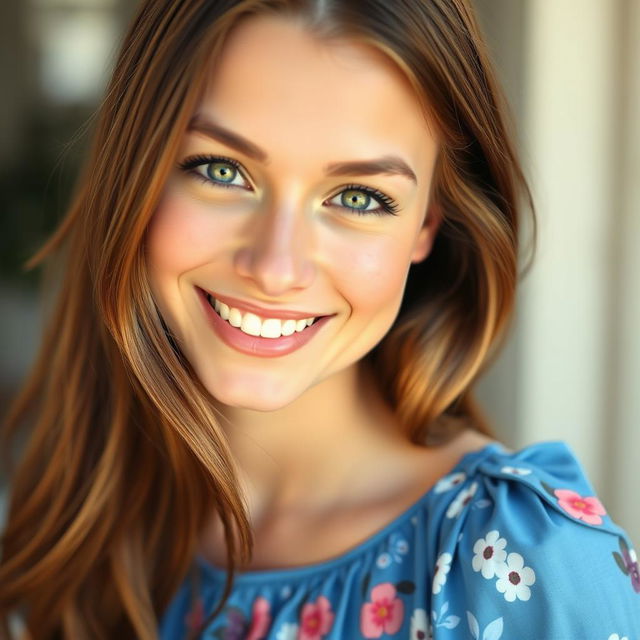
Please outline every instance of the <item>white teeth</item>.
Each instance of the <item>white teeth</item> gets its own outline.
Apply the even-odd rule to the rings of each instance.
[[[246,333],[253,336],[260,336],[261,328],[261,323],[260,319],[257,315],[250,313],[245,313],[242,318],[241,330]]]
[[[242,321],[242,315],[238,309],[234,308],[230,308],[229,316],[228,320],[230,324],[234,327],[241,327]],[[216,302],[216,306],[220,303]]]
[[[262,323],[260,330],[260,336],[268,338],[276,338],[280,337],[281,333],[282,325],[281,321],[277,319],[265,319]]]
[[[314,317],[299,320],[289,319],[283,320],[272,318],[263,319],[255,314],[249,312],[243,313],[239,310],[217,300],[209,295],[208,298],[209,302],[222,318],[227,321],[233,326],[252,336],[259,336],[267,338],[278,338],[281,336],[289,336],[296,332],[301,332],[307,327],[312,325],[315,319]]]
[[[282,325],[281,331],[283,336],[287,336],[293,334],[296,330],[296,321],[292,319],[287,319]]]

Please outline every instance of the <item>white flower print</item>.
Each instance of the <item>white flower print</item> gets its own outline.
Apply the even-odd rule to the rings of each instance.
[[[447,491],[460,484],[466,479],[466,474],[463,472],[455,472],[457,473],[450,474],[444,477],[437,482],[434,488],[434,493],[441,493]]]
[[[392,559],[391,555],[387,552],[382,552],[378,557],[376,561],[377,566],[382,569],[386,568],[392,564]]]
[[[505,466],[501,468],[501,472],[510,474],[515,475],[528,475],[532,472],[530,469],[518,467],[509,466]]]
[[[407,540],[403,538],[399,538],[395,540],[395,552],[403,555],[409,552],[409,544]]]
[[[525,601],[529,600],[531,595],[531,591],[529,587],[535,583],[536,578],[533,569],[524,566],[524,559],[519,553],[510,553],[507,557],[506,562],[495,567],[495,573],[498,578],[496,585],[497,590],[502,593],[507,601],[513,602],[516,598]]]
[[[284,623],[276,635],[276,640],[296,640],[298,632],[298,625],[294,623]]]
[[[286,586],[283,586],[280,592],[280,596],[284,599],[288,599],[293,591],[289,585],[284,585]]]
[[[506,538],[501,538],[498,530],[492,530],[486,534],[486,538],[479,538],[475,543],[473,549],[475,554],[472,560],[472,566],[474,571],[481,571],[482,576],[487,579],[491,579],[495,576],[498,566],[504,563],[507,554],[504,548],[507,543]]]
[[[446,552],[439,556],[436,562],[432,586],[432,592],[435,594],[439,593],[446,582],[447,577],[446,576],[449,572],[451,567],[452,555]]]
[[[427,617],[427,612],[423,609],[419,608],[414,610],[411,618],[410,629],[410,640],[432,640],[433,636],[432,629]]]
[[[471,500],[476,491],[478,486],[478,482],[473,482],[470,487],[467,488],[460,491],[449,507],[446,513],[446,518],[453,518],[458,516],[462,510]]]
[[[609,636],[608,640],[628,640],[627,636],[621,637],[616,633],[614,633]]]
[[[409,552],[409,543],[405,538],[395,532],[390,538],[388,545],[388,551],[382,552],[377,558],[376,563],[379,568],[383,569],[391,565],[393,561],[399,563],[403,563],[403,556]]]

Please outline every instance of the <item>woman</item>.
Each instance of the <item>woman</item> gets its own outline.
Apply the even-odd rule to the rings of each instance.
[[[102,110],[93,150],[68,217],[31,264],[64,247],[66,260],[59,300],[35,370],[9,416],[7,434],[29,418],[34,429],[12,480],[12,499],[0,567],[0,613],[18,609],[32,638],[378,638],[631,638],[640,633],[637,563],[627,535],[610,520],[566,444],[545,442],[513,453],[498,443],[473,401],[470,389],[503,338],[512,307],[517,277],[519,196],[529,194],[504,123],[504,108],[471,10],[462,0],[379,2],[147,0],[127,36]]]

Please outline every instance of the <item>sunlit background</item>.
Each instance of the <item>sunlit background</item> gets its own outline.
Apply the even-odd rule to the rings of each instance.
[[[541,440],[565,440],[573,448],[610,513],[640,545],[640,501],[637,497],[640,444],[640,31],[639,0],[476,0],[476,6],[515,117],[524,164],[534,192],[540,225],[539,249],[534,269],[521,285],[513,331],[502,355],[480,384],[481,398],[502,440],[513,449]],[[0,350],[0,401],[5,407],[25,375],[37,349],[44,320],[38,285],[39,271],[27,274],[20,267],[61,218],[92,127],[92,114],[98,104],[121,37],[136,4],[131,0],[3,0],[0,4],[0,67],[2,94],[0,101]]]

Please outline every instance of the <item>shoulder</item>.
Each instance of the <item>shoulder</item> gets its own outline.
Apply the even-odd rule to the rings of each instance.
[[[437,525],[433,541],[432,604],[432,616],[436,627],[442,610],[460,610],[457,619],[476,638],[512,638],[576,638],[608,640],[610,635],[640,637],[640,579],[635,551],[626,532],[613,522],[588,479],[580,462],[566,442],[556,441],[535,444],[513,452],[496,442],[467,453],[456,467],[434,487],[434,514]]]

